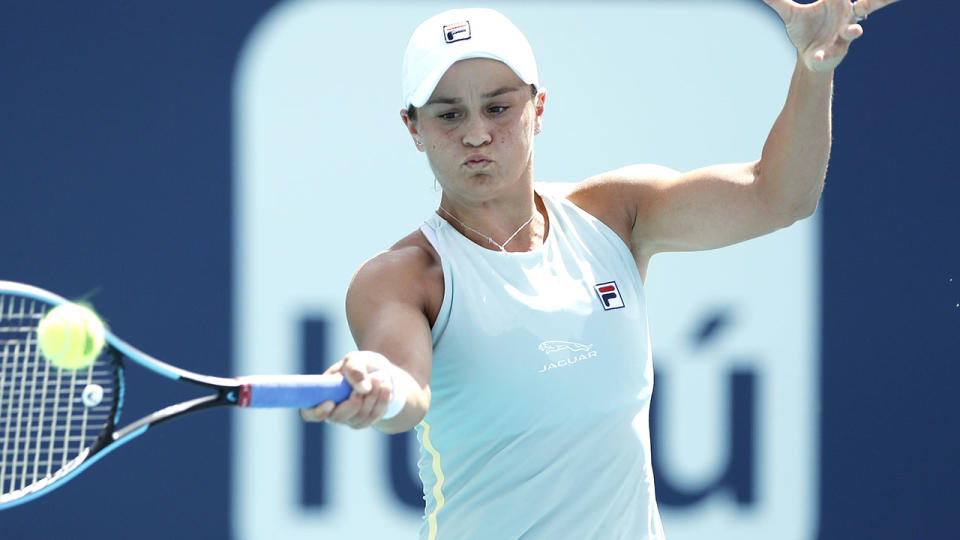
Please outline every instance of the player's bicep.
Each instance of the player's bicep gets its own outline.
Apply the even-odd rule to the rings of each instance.
[[[627,184],[632,185],[632,199],[636,205],[636,217],[631,235],[631,245],[648,255],[669,251],[688,251],[714,249],[736,243],[768,233],[791,224],[796,218],[775,203],[765,194],[758,180],[757,163],[742,163],[711,166],[684,173],[660,169],[657,174],[631,178],[629,168],[621,171]]]

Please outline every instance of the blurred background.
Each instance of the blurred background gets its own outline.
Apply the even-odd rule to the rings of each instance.
[[[407,36],[422,19],[454,5],[443,2],[208,1],[104,3],[4,2],[0,4],[0,276],[91,301],[119,336],[157,357],[198,373],[318,372],[352,347],[341,310],[345,286],[355,266],[416,227],[437,205],[430,172],[399,124],[399,64]],[[785,231],[722,251],[654,257],[647,285],[657,379],[653,433],[658,492],[669,538],[952,538],[960,435],[954,413],[960,339],[960,186],[953,168],[957,90],[955,4],[904,0],[871,17],[836,76],[833,155],[818,215]],[[489,4],[512,18],[532,42],[548,92],[548,116],[537,145],[537,178],[568,182],[631,162],[656,162],[679,169],[754,158],[784,98],[794,56],[778,18],[759,0],[662,0],[625,2],[501,2]],[[410,538],[423,511],[415,473],[415,438],[301,425],[293,412],[215,412],[165,425],[113,455],[49,496],[0,514],[1,538]],[[132,369],[128,420],[193,393]]]

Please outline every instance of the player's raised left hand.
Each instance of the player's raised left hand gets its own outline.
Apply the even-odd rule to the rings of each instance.
[[[847,53],[850,43],[863,34],[863,27],[858,23],[872,13],[899,0],[859,0],[855,2],[848,0],[820,0],[807,4],[801,4],[791,0],[763,0],[775,11],[785,24],[789,38],[796,47],[804,64],[811,70],[819,72],[829,72],[839,64]]]

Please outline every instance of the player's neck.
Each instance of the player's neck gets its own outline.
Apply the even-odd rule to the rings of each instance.
[[[496,251],[527,251],[538,248],[546,237],[546,227],[545,212],[531,185],[528,192],[523,196],[477,201],[461,200],[444,193],[437,213],[467,238],[482,247]]]

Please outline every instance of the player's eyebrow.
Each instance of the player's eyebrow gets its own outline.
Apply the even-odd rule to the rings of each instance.
[[[448,104],[450,105],[459,104],[463,102],[462,98],[447,97],[441,96],[436,96],[428,100],[424,105],[425,106],[433,104]],[[521,88],[515,87],[502,87],[487,93],[481,95],[482,98],[488,99],[519,90]]]
[[[493,91],[482,95],[483,98],[492,98],[507,93],[517,91],[520,89],[516,87],[502,87]]]

